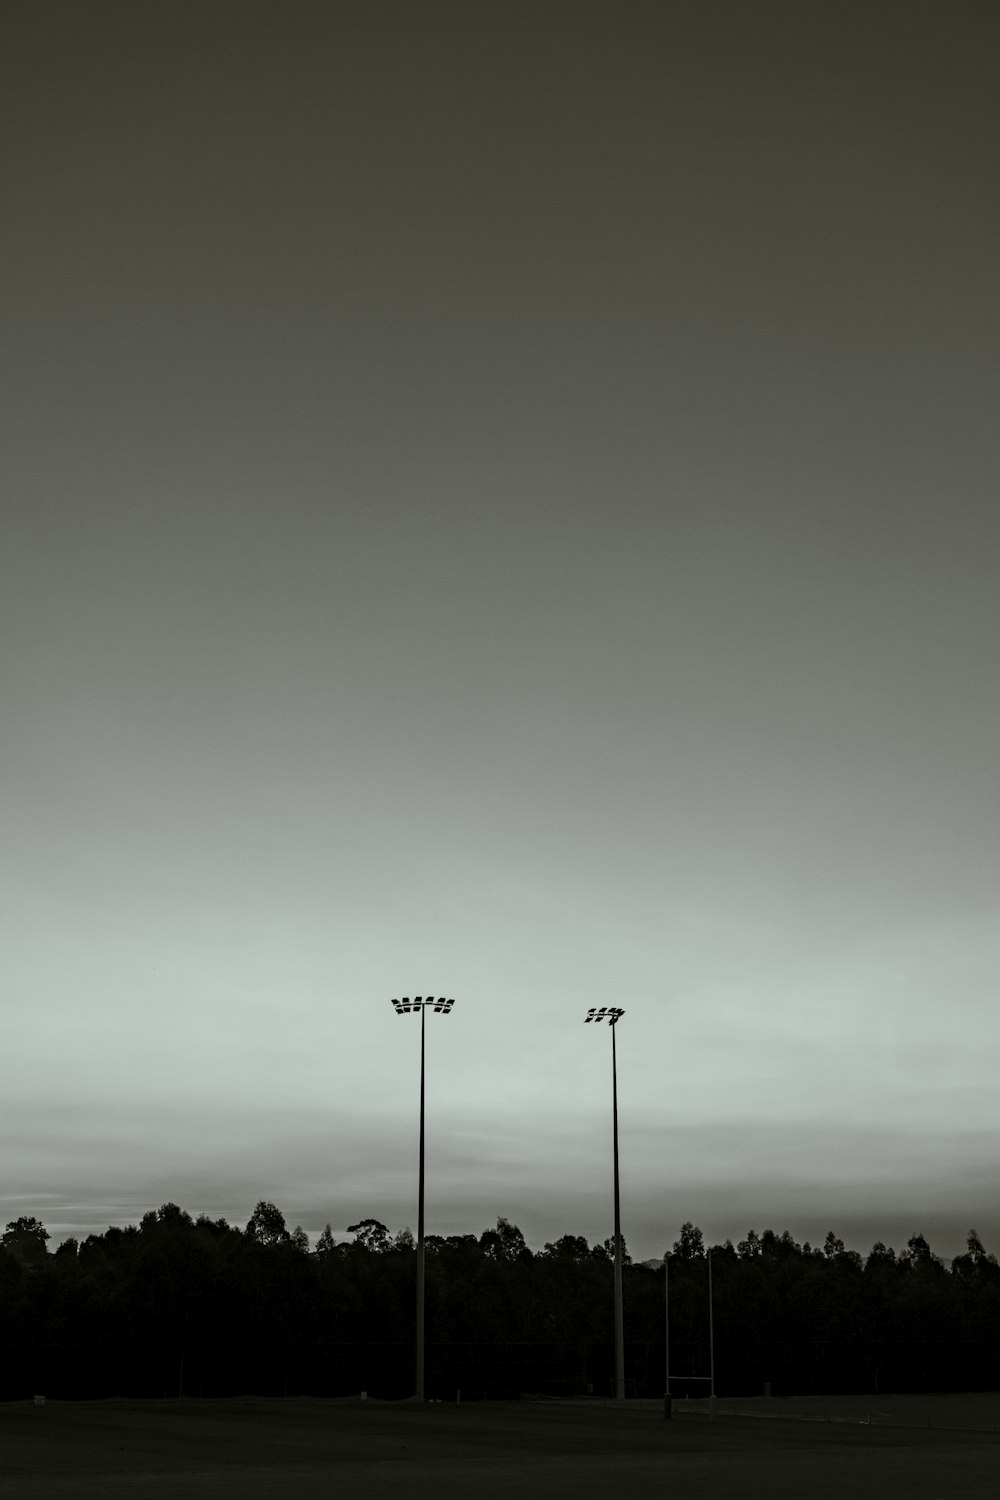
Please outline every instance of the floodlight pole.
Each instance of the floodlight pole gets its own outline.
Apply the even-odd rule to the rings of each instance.
[[[664,1317],[665,1351],[665,1416],[669,1417],[671,1412],[670,1371],[670,1331],[669,1308],[669,1252],[665,1250],[663,1259],[664,1269]]]
[[[625,1399],[623,1324],[623,1289],[622,1244],[620,1214],[618,1119],[615,1024],[612,1024],[613,1104],[614,1222],[615,1249],[614,1278],[615,1332],[615,1400],[621,1402]]]
[[[608,1021],[612,1035],[613,1127],[614,1223],[614,1299],[615,1333],[615,1400],[623,1403],[625,1399],[623,1318],[622,1300],[623,1258],[620,1213],[617,1075],[615,1026],[625,1012],[620,1007],[603,1006],[589,1008],[584,1023]]]
[[[710,1401],[714,1401],[715,1397],[714,1329],[712,1263],[711,1249],[708,1253],[708,1289],[709,1311],[709,1361],[710,1375],[709,1379],[710,1387]]]
[[[425,1397],[425,1238],[424,1190],[425,1186],[425,1013],[428,1006],[443,1014],[449,1014],[454,1004],[453,999],[416,996],[412,1000],[408,997],[391,1000],[396,1014],[411,1014],[419,1010],[421,1016],[418,1187],[418,1232],[417,1239],[415,1400],[423,1404]]]

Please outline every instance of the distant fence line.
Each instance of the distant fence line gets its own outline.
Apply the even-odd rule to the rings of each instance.
[[[309,1344],[258,1344],[251,1340],[138,1342],[121,1340],[9,1341],[0,1342],[0,1400],[23,1399],[38,1392],[67,1399],[118,1396],[348,1396],[365,1390],[374,1397],[401,1399],[413,1393],[413,1341],[333,1340]],[[718,1397],[761,1396],[768,1387],[776,1397],[923,1390],[987,1390],[1000,1388],[1000,1352],[994,1340],[898,1340],[874,1368],[854,1348],[808,1341],[784,1341],[727,1350],[715,1369]],[[427,1390],[438,1399],[453,1399],[460,1389],[464,1399],[513,1398],[522,1392],[581,1397],[610,1395],[613,1381],[613,1349],[610,1342],[480,1341],[431,1341],[427,1347]],[[627,1392],[637,1398],[663,1395],[665,1344],[653,1341],[626,1343]],[[678,1399],[704,1397],[703,1383],[672,1375],[671,1392]]]
[[[123,1342],[50,1342],[0,1344],[0,1399],[19,1399],[37,1393],[63,1397],[292,1395],[345,1396],[364,1391],[392,1400],[412,1394],[415,1347],[411,1341],[331,1341],[320,1346],[255,1347],[232,1341],[209,1344],[142,1346]],[[564,1345],[522,1341],[492,1343],[467,1341],[427,1345],[428,1393],[452,1399],[461,1388],[467,1399],[515,1397],[525,1383],[564,1393],[590,1394],[610,1383],[611,1351],[602,1347],[592,1350],[593,1369],[587,1366],[588,1351]]]
[[[770,1402],[764,1401],[750,1409],[732,1399],[716,1399],[714,1403],[706,1399],[686,1400],[674,1406],[675,1414],[693,1417],[799,1422],[959,1432],[1000,1434],[1000,1394],[996,1394],[996,1418],[988,1422],[934,1420],[929,1413],[922,1415],[912,1408],[907,1412],[905,1404],[894,1412],[879,1411],[874,1402],[880,1399],[884,1401],[893,1397],[874,1398],[872,1404],[853,1412],[833,1410],[833,1397],[829,1409],[806,1411],[792,1409],[796,1400]],[[923,1399],[943,1403],[953,1400],[961,1402],[961,1394],[927,1394]],[[902,1403],[921,1401],[921,1395],[900,1397]]]

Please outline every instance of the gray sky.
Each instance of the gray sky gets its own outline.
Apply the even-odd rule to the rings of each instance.
[[[535,1245],[560,1233],[611,1233],[610,1039],[581,1024],[588,1005],[618,1003],[624,1230],[633,1254],[657,1255],[690,1217],[713,1239],[770,1226],[816,1240],[832,1227],[858,1248],[920,1232],[953,1255],[973,1224],[998,1251],[1000,520],[998,516],[998,11],[979,3],[496,4],[109,3],[8,5],[0,87],[3,187],[2,893],[0,1219],[36,1212],[58,1238],[129,1221],[166,1199],[242,1223],[261,1196],[311,1231],[368,1216],[415,1225],[418,1022],[393,1016],[391,995],[454,994],[454,1014],[429,1018],[428,1230],[468,1233],[508,1215]]]

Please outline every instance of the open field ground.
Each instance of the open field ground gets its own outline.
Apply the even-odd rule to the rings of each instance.
[[[0,1405],[0,1495],[11,1500],[110,1500],[120,1497],[181,1497],[190,1500],[323,1500],[352,1493],[376,1500],[403,1495],[519,1500],[547,1497],[702,1500],[879,1500],[898,1495],[910,1500],[986,1500],[1000,1493],[1000,1436],[985,1432],[866,1425],[855,1421],[754,1421],[745,1416],[719,1414],[712,1421],[689,1410],[667,1424],[657,1403],[601,1404],[522,1403],[414,1406],[248,1398],[214,1401],[11,1402]],[[953,1402],[1000,1404],[999,1397],[900,1398],[946,1409]]]
[[[716,1416],[740,1416],[764,1419],[809,1421],[949,1429],[955,1431],[980,1431],[1000,1433],[1000,1393],[976,1393],[947,1394],[815,1396],[778,1399],[722,1397],[715,1402]],[[679,1417],[710,1414],[707,1400],[675,1400],[674,1411]]]

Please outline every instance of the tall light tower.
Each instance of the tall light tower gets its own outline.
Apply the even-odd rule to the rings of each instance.
[[[624,1014],[624,1009],[603,1006],[590,1008],[585,1018],[585,1023],[608,1021],[612,1036],[613,1118],[614,1212],[614,1232],[615,1248],[614,1271],[615,1347],[615,1400],[625,1401],[622,1287],[622,1244],[620,1216],[618,1122],[616,1056],[615,1036],[614,1027]]]
[[[453,999],[426,997],[405,998],[399,999],[393,998],[391,1002],[397,1014],[421,1013],[419,1148],[417,1270],[416,1350],[415,1392],[417,1402],[424,1402],[425,1339],[424,1334],[425,1270],[424,1218],[425,1100],[425,1010],[429,1008],[443,1014],[449,1014],[455,1004]]]

